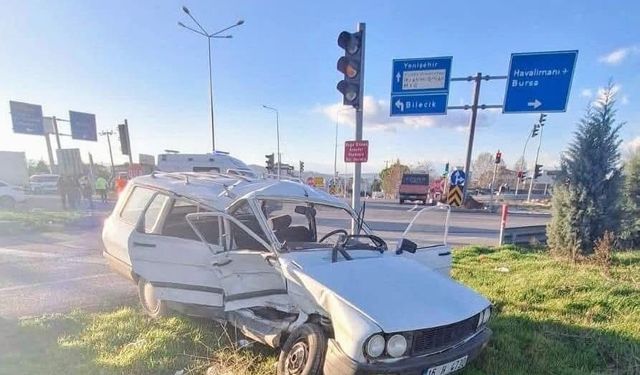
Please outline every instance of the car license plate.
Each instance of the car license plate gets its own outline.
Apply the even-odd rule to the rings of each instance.
[[[466,364],[468,356],[463,357],[458,359],[447,363],[430,368],[424,371],[422,375],[444,375],[449,374],[455,371],[462,369]]]

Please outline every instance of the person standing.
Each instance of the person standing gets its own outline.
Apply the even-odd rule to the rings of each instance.
[[[86,200],[90,209],[94,209],[93,198],[93,189],[91,181],[87,176],[83,176],[80,181],[80,188],[82,196],[83,199]]]
[[[103,204],[107,202],[107,181],[104,177],[100,176],[96,179],[95,184],[96,192],[98,193]]]

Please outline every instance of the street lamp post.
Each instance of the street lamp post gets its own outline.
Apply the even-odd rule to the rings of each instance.
[[[215,151],[215,137],[214,116],[213,97],[212,74],[211,42],[211,38],[232,38],[232,35],[218,35],[228,30],[241,25],[244,24],[244,20],[238,20],[235,24],[210,34],[205,30],[195,18],[187,7],[183,5],[182,10],[193,20],[200,30],[195,29],[185,25],[181,22],[178,22],[178,25],[184,28],[207,38],[208,44],[208,55],[209,77],[209,85],[210,107],[211,128],[212,146],[212,150]]]
[[[113,134],[113,130],[109,130],[107,131],[101,131],[99,134],[102,136],[106,136],[107,138],[109,153],[111,165],[111,177],[114,178],[115,176],[115,168],[113,158],[111,143],[110,138]]]
[[[280,147],[279,126],[279,111],[275,108],[264,105],[263,104],[263,108],[274,111],[276,115],[276,120],[277,142],[277,157],[278,163],[277,176],[278,180],[280,180],[281,172],[281,160]]]

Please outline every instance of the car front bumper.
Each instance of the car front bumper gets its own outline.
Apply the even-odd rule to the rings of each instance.
[[[467,365],[482,351],[487,344],[493,332],[487,327],[465,342],[458,346],[437,354],[406,358],[392,363],[360,363],[355,361],[350,358],[337,346],[333,340],[329,341],[324,367],[324,373],[328,375],[338,374],[345,375],[388,374],[396,374],[421,375],[428,369],[432,367],[453,361],[462,357],[467,356]]]

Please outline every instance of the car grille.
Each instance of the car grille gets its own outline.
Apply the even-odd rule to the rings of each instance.
[[[417,355],[436,352],[443,350],[461,341],[470,336],[476,331],[479,315],[480,314],[459,322],[443,326],[423,330],[415,331],[413,337],[412,354]]]

